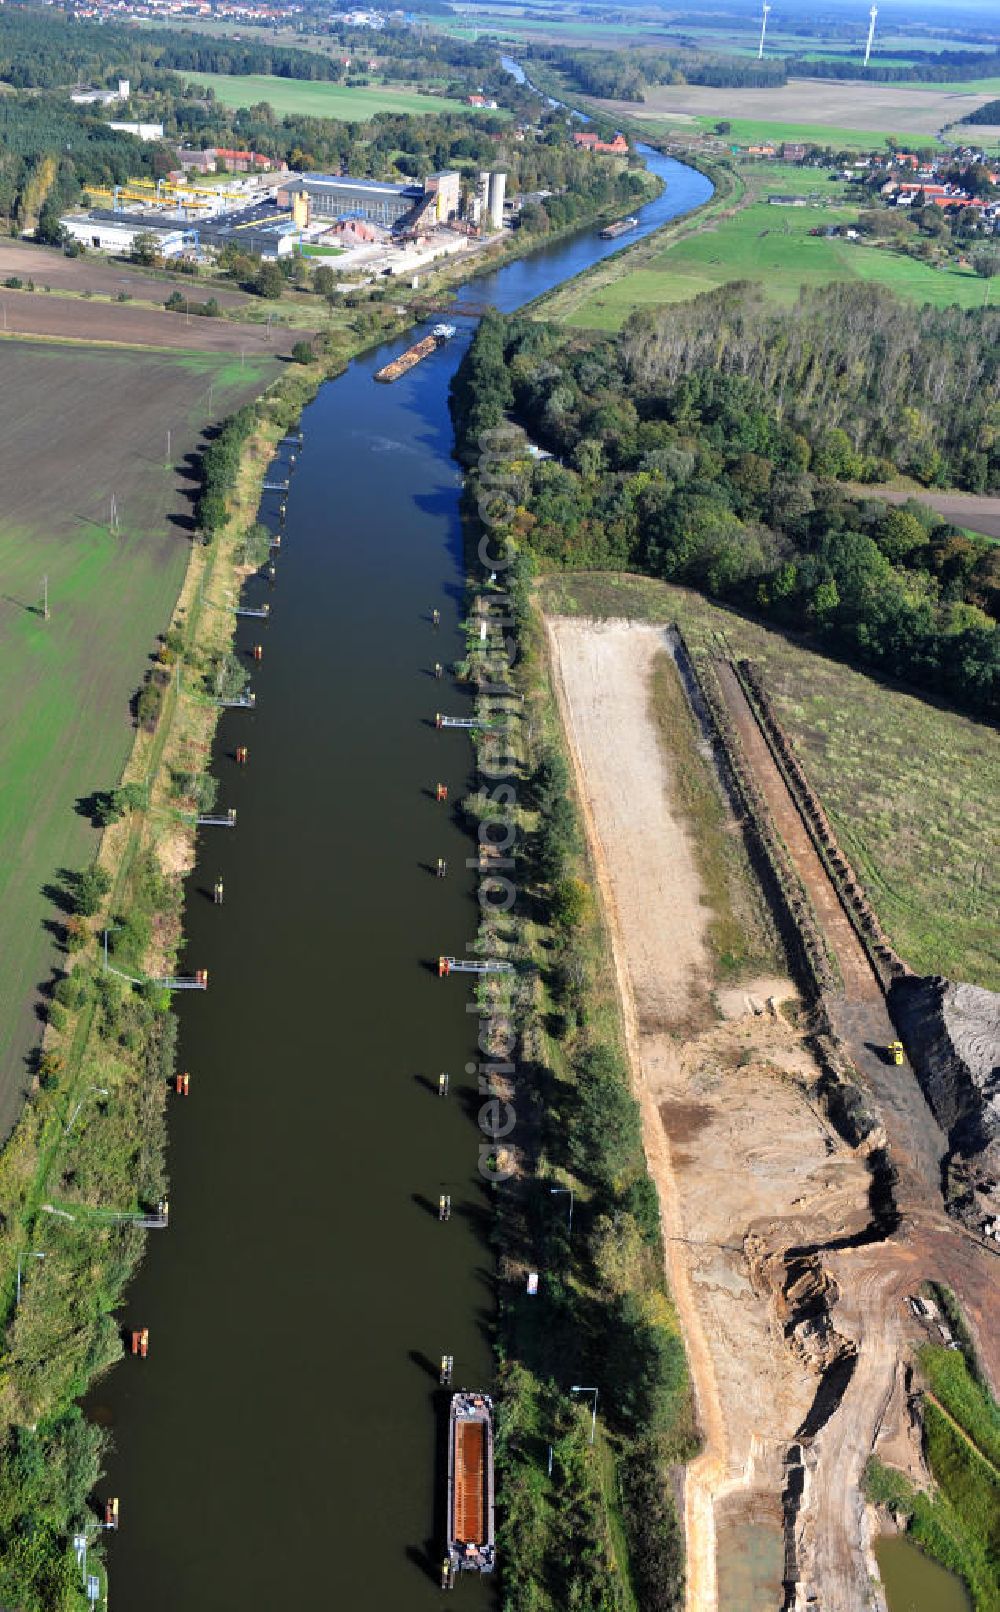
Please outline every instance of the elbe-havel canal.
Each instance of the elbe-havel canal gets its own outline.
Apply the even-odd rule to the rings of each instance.
[[[412,334],[355,362],[305,409],[273,591],[255,579],[246,596],[272,602],[270,622],[241,621],[239,649],[262,638],[265,657],[253,676],[257,710],[224,713],[210,765],[220,780],[220,806],[238,808],[237,832],[204,832],[186,896],[184,969],[209,968],[211,991],[180,1001],[180,1069],[190,1071],[192,1099],[171,1109],[169,1232],[155,1236],[124,1308],[125,1323],[150,1327],[150,1360],[122,1364],[95,1388],[87,1408],[111,1424],[115,1446],[104,1491],[121,1497],[121,1532],[110,1540],[111,1603],[117,1612],[219,1612],[341,1606],[355,1612],[412,1612],[440,1606],[444,1488],[436,1380],[441,1353],[453,1353],[455,1387],[490,1387],[492,1288],[488,1198],[477,1171],[479,1095],[465,1068],[477,1049],[466,979],[438,980],[433,958],[467,952],[479,915],[467,838],[432,794],[439,779],[460,799],[473,769],[467,737],[433,730],[434,710],[469,711],[468,693],[431,673],[462,654],[463,547],[447,388],[474,326],[462,319],[457,337],[389,388],[373,384],[372,373],[415,339]],[[646,150],[647,163],[668,185],[623,240],[602,243],[593,226],[460,289],[459,302],[512,310],[707,198],[712,185],[695,170]],[[492,1605],[492,1580],[464,1574],[458,1592],[467,1608]],[[452,1194],[452,1219],[438,1223],[440,1193]],[[451,1073],[451,1097],[437,1099],[438,1072]],[[210,888],[221,874],[226,904],[213,907]],[[235,745],[249,746],[249,766],[234,765]],[[432,877],[437,857],[448,859],[449,878]]]

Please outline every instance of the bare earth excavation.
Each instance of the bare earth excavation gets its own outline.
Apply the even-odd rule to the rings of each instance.
[[[707,937],[712,914],[705,902],[694,842],[677,804],[674,762],[660,736],[649,699],[654,669],[676,644],[663,627],[557,618],[546,622],[554,677],[609,925],[650,1166],[660,1194],[670,1282],[684,1324],[704,1443],[685,1480],[689,1612],[821,1604],[825,1612],[851,1612],[882,1605],[861,1489],[862,1470],[877,1443],[919,1475],[920,1444],[911,1437],[901,1349],[912,1323],[905,1301],[924,1278],[944,1275],[959,1292],[995,1370],[982,1321],[989,1282],[988,1254],[944,1213],[940,1167],[947,1145],[911,1071],[887,1067],[883,1048],[895,1037],[878,982],[820,864],[792,802],[734,678],[720,665],[718,681],[757,781],[806,886],[841,978],[823,1006],[879,1124],[856,1146],[837,1133],[820,1096],[821,1070],[806,1040],[807,1015],[790,979],[768,979],[720,988]],[[896,1171],[894,1212],[882,1221],[873,1206],[873,1163],[885,1147]]]

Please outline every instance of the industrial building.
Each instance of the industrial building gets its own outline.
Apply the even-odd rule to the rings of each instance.
[[[296,197],[305,197],[309,218],[328,218],[332,220],[354,216],[390,228],[397,224],[424,199],[423,186],[415,183],[401,184],[333,175],[308,174],[293,183],[279,188],[277,199],[279,206],[294,205]]]
[[[130,97],[130,80],[120,78],[117,90],[80,88],[71,92],[70,100],[73,104],[82,106],[91,105],[109,106],[119,101],[127,101]]]
[[[388,229],[420,223],[444,223],[458,215],[460,178],[457,172],[446,171],[431,176],[424,182],[397,183],[340,175],[307,174],[279,188],[277,198],[279,207],[291,207],[297,223],[302,226],[319,219],[339,220],[359,218]]]
[[[157,237],[159,253],[166,258],[186,252],[198,254],[206,248],[217,251],[231,245],[247,253],[266,259],[280,259],[293,253],[300,235],[288,212],[279,210],[270,202],[219,215],[203,215],[192,219],[170,218],[166,213],[138,209],[127,212],[96,208],[83,215],[66,215],[59,220],[68,235],[95,250],[122,253],[130,253],[136,236],[151,233]]]
[[[121,254],[129,253],[139,234],[156,234],[157,248],[163,258],[177,257],[194,246],[194,235],[190,228],[174,226],[166,229],[160,220],[117,214],[105,215],[94,214],[90,215],[68,215],[61,218],[60,223],[68,236],[90,249]]]

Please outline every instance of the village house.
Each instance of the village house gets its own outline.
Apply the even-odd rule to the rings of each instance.
[[[629,149],[627,141],[621,133],[617,133],[611,142],[603,141],[595,132],[574,132],[573,141],[578,147],[595,152],[622,155],[627,154]]]

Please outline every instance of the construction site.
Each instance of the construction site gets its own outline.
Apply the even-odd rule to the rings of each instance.
[[[679,630],[627,621],[547,617],[551,666],[610,934],[649,1166],[661,1199],[669,1281],[684,1327],[704,1446],[683,1479],[689,1612],[739,1612],[779,1606],[845,1612],[885,1608],[873,1547],[880,1521],[863,1497],[863,1469],[873,1453],[927,1486],[910,1365],[929,1324],[917,1297],[924,1281],[947,1283],[956,1294],[991,1382],[1000,1378],[1000,1347],[988,1321],[997,1246],[967,1157],[960,1215],[942,1192],[955,1146],[946,1103],[970,1113],[974,1073],[962,1100],[941,1074],[937,1094],[927,1086],[917,1040],[888,1011],[897,990],[921,992],[923,1033],[937,1033],[938,1067],[964,1068],[989,1041],[996,997],[930,997],[885,939],[752,665],[718,645],[693,659]],[[726,983],[710,946],[712,914],[694,832],[679,802],[676,742],[655,716],[652,689],[662,676],[679,682],[728,817],[779,928],[789,973]]]

